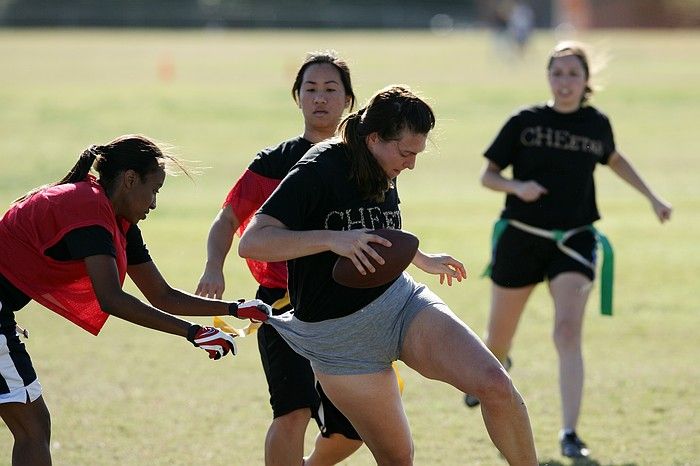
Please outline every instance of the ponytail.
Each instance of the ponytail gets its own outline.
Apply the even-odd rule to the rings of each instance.
[[[120,174],[128,170],[133,170],[143,179],[149,174],[161,169],[173,174],[179,171],[191,178],[184,163],[169,153],[157,143],[144,136],[135,134],[121,136],[103,145],[93,145],[83,151],[76,162],[67,175],[57,182],[36,188],[14,201],[16,203],[26,199],[40,191],[54,186],[85,181],[92,168],[99,176],[99,182],[109,197],[113,191]]]
[[[66,176],[54,185],[73,183],[85,180],[92,166],[100,152],[100,146],[92,145],[82,152],[78,160]]]
[[[22,201],[43,190],[59,185],[84,181],[87,177],[93,164],[100,153],[100,146],[92,145],[83,151],[79,157],[78,160],[68,173],[59,181],[37,187],[33,189],[14,201],[12,203],[17,203]]]
[[[375,158],[366,145],[365,138],[368,134],[362,124],[367,107],[363,107],[355,113],[350,114],[340,123],[338,131],[347,148],[346,156],[350,165],[349,179],[357,185],[363,199],[369,199],[383,202],[386,190],[392,187],[391,182],[386,176]]]

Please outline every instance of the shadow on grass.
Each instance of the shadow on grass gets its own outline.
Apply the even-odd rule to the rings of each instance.
[[[610,464],[604,464],[599,462],[594,459],[590,458],[583,458],[581,459],[574,459],[570,460],[565,463],[558,460],[541,460],[539,464],[541,466],[638,466],[637,463],[629,462],[631,463]]]

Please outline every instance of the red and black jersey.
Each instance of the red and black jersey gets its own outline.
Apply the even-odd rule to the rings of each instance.
[[[117,219],[111,204],[100,184],[90,175],[86,181],[63,184],[45,189],[12,206],[0,221],[0,274],[24,294],[95,335],[99,332],[109,315],[101,311],[83,260],[57,260],[46,252],[58,243],[70,232],[83,227],[96,226],[106,230],[111,236],[120,282],[124,281],[127,266],[126,243],[126,232],[132,224],[122,219]]]
[[[227,196],[222,207],[230,205],[240,225],[236,233],[240,236],[252,217],[273,192],[291,169],[314,144],[299,136],[280,143],[278,146],[265,149],[259,152],[246,170],[237,181]],[[287,271],[285,262],[263,262],[247,259],[247,264],[254,278],[260,285],[271,288],[287,288]]]

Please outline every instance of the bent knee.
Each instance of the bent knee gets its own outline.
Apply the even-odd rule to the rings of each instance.
[[[507,372],[500,366],[495,365],[487,369],[484,373],[478,390],[474,393],[479,399],[483,403],[503,401],[511,401],[514,393],[514,387],[511,379]]]
[[[414,450],[413,445],[409,447],[383,452],[379,457],[375,458],[378,465],[405,466],[409,466],[413,465]]]
[[[301,408],[274,418],[272,424],[277,428],[286,430],[291,429],[297,429],[301,425],[305,428],[311,417],[310,409],[306,408]]]
[[[49,413],[47,411],[43,412],[37,412],[27,413],[18,423],[4,417],[4,419],[14,438],[17,443],[23,443],[35,445],[48,445],[50,441],[51,431],[51,422]]]

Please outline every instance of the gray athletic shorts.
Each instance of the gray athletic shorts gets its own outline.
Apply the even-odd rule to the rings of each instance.
[[[444,302],[424,285],[416,282],[405,272],[383,294],[364,308],[345,317],[316,322],[304,322],[295,318],[292,312],[271,318],[266,322],[272,325],[295,351],[311,361],[312,368],[317,372],[335,375],[348,375],[374,373],[390,368],[392,362],[398,359],[404,336],[414,317],[422,310],[430,306],[445,306]]]

